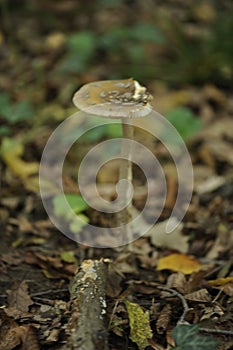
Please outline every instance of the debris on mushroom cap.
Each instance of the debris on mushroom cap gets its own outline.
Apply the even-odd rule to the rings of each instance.
[[[143,117],[147,115],[151,112],[152,108],[149,102],[153,97],[147,92],[146,88],[142,86],[136,81],[131,78],[130,79],[120,80],[112,80],[100,81],[89,83],[81,87],[75,94],[73,100],[76,107],[85,112],[106,117],[114,118],[137,117]]]

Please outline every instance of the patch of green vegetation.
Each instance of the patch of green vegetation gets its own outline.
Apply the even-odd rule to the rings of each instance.
[[[98,54],[100,52],[105,52],[104,57],[115,55],[119,55],[124,58],[124,60],[132,64],[136,64],[148,61],[148,54],[145,45],[149,43],[153,44],[164,43],[165,38],[160,30],[153,24],[141,22],[134,25],[126,27],[117,27],[100,34],[97,34],[91,31],[84,31],[70,35],[67,42],[67,53],[63,60],[61,67],[61,71],[66,72],[82,72],[90,67],[99,59]]]
[[[112,8],[116,8],[120,6],[122,3],[123,5],[124,0],[98,0],[98,5],[99,7]]]
[[[53,198],[53,202],[54,214],[59,218],[63,220],[68,224],[71,231],[75,234],[75,233],[79,233],[82,229],[89,221],[88,217],[84,214],[83,213],[88,207],[87,203],[86,203],[82,197],[82,196],[74,194],[65,194],[65,201],[63,195],[58,195]],[[73,212],[77,215],[73,216]],[[68,204],[69,207],[67,207],[67,202]]]
[[[125,44],[129,43],[133,46],[139,43],[141,44],[150,42],[153,43],[165,43],[165,38],[160,30],[154,25],[147,23],[142,22],[130,27],[118,27],[113,29],[109,32],[106,32],[100,39],[100,45],[104,48],[108,50],[118,51],[123,48],[126,53],[130,46],[127,48]]]
[[[218,84],[231,85],[233,76],[233,68],[232,64],[233,58],[232,34],[233,30],[233,17],[231,11],[227,12],[224,11],[217,16],[213,23],[206,25],[205,29],[200,31],[198,35],[190,36],[185,26],[179,25],[176,21],[176,29],[172,38],[173,44],[167,49],[169,54],[162,63],[160,56],[158,62],[160,68],[159,72],[160,78],[167,81],[172,84],[188,82],[192,84],[199,84],[208,81]],[[173,31],[171,26],[170,31]]]
[[[97,48],[98,42],[96,35],[91,31],[84,31],[78,33],[72,34],[68,37],[67,46],[67,53],[63,62],[61,66],[61,71],[65,73],[72,72],[81,72],[87,69],[92,64],[95,57],[95,53]]]
[[[115,138],[122,137],[122,127],[120,123],[115,124],[113,123],[109,124],[101,125],[100,127],[96,127],[92,129],[85,133],[85,134],[83,137],[84,140],[88,142],[95,142],[100,140],[103,138]]]
[[[167,113],[166,117],[170,123],[174,126],[183,139],[186,141],[191,137],[195,135],[201,128],[201,120],[197,118],[194,114],[191,109],[184,107],[178,107],[171,110],[171,111]]]
[[[82,197],[82,196],[74,194],[65,194],[65,198],[68,203],[69,207],[76,213],[74,214],[78,214],[82,212],[88,208],[88,206],[87,204]],[[65,216],[66,208],[66,203],[64,203],[64,197],[60,195],[58,195],[54,197],[53,202],[55,215],[59,217],[64,216]]]
[[[9,125],[13,125],[18,123],[28,121],[33,119],[34,113],[32,108],[31,105],[28,100],[21,101],[13,103],[8,93],[1,93],[0,96],[0,120],[4,121],[7,125],[1,125],[0,128],[0,136],[10,135],[11,131]]]
[[[219,344],[215,339],[209,336],[205,336],[201,335],[198,334],[199,326],[200,325],[177,325],[173,331],[173,337],[175,341],[176,346],[175,346],[174,350],[212,350],[216,349]]]

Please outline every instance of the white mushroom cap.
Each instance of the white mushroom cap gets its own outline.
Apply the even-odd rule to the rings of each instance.
[[[131,78],[130,79],[120,80],[108,80],[89,83],[81,87],[75,94],[73,98],[74,105],[86,113],[93,114],[105,117],[114,118],[143,117],[147,115],[151,112],[152,108],[149,102],[153,97],[147,92],[146,88],[142,86],[136,81]]]

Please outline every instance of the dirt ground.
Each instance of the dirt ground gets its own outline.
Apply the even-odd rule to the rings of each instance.
[[[224,0],[221,6],[212,2],[176,1],[144,1],[120,1],[117,6],[98,1],[94,4],[90,1],[60,1],[54,2],[38,1],[1,1],[2,19],[0,34],[0,124],[0,231],[1,235],[0,254],[0,350],[26,349],[76,349],[66,345],[70,338],[69,323],[73,313],[70,284],[84,260],[107,261],[105,332],[108,336],[108,349],[189,349],[173,332],[177,325],[199,325],[199,331],[194,331],[188,340],[193,349],[233,350],[233,178],[232,174],[233,156],[233,137],[232,68],[213,55],[209,56],[200,51],[200,57],[194,57],[199,44],[213,23],[221,21],[221,14],[232,13],[230,2]],[[165,172],[167,187],[167,196],[161,215],[151,231],[133,242],[129,249],[97,248],[77,243],[63,235],[51,222],[43,206],[39,191],[38,178],[39,164],[44,147],[50,135],[61,122],[76,111],[71,101],[73,94],[81,85],[95,80],[126,78],[131,76],[143,82],[153,96],[152,107],[164,115],[181,107],[193,114],[189,125],[182,125],[183,136],[193,164],[194,180],[192,199],[184,218],[174,233],[166,235],[164,226],[174,206],[178,187],[177,176],[169,153],[158,140],[154,140],[137,130],[135,138],[147,146],[158,159]],[[90,139],[86,138],[69,153],[63,179],[64,193],[75,194],[77,189],[73,163],[79,163],[88,148],[109,136],[103,134]],[[138,23],[151,23],[155,20],[161,31],[167,35],[168,41],[161,43],[159,34],[156,42],[148,42],[142,37],[136,44],[132,32],[115,32],[114,28],[128,28]],[[106,189],[108,198],[114,198],[120,163],[112,162],[103,169],[98,178],[102,191]],[[133,205],[139,212],[143,208],[146,198],[145,178],[139,169],[134,165],[134,185],[136,190]],[[82,212],[92,225],[110,228],[117,218],[113,215],[102,214],[91,208],[85,208]],[[81,42],[72,45],[71,35],[83,31],[90,33]],[[78,66],[70,68],[76,59],[74,45],[82,45],[82,54]],[[83,237],[88,237],[88,229],[84,225],[78,233]],[[174,16],[181,25],[174,31]],[[209,339],[209,343],[198,339],[198,335]],[[195,50],[186,46],[192,39]],[[220,26],[213,35],[224,32]],[[170,47],[171,43],[178,46],[177,52]],[[145,56],[138,50],[143,46]],[[219,47],[225,45],[218,39]],[[124,43],[118,47],[119,39]],[[201,126],[194,130],[199,121]],[[96,349],[105,348],[99,344]],[[151,218],[155,215],[152,207]],[[67,49],[66,41],[71,42]],[[190,57],[186,57],[190,49]]]

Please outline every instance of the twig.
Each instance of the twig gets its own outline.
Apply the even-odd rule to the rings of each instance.
[[[52,290],[52,289],[40,292],[34,293],[33,292],[30,296],[33,298],[34,297],[38,297],[44,295],[49,294],[53,293],[51,294],[57,293],[55,294],[59,293],[68,292],[68,291],[67,287],[66,289],[62,288],[64,289],[60,289]]]
[[[119,300],[117,300],[115,304],[112,312],[111,315],[108,326],[108,329],[111,329],[112,322],[115,314],[116,312],[117,307],[119,303]]]
[[[177,323],[178,324],[179,324],[183,323],[186,315],[191,309],[192,311],[191,307],[190,309],[186,300],[183,296],[183,295],[176,291],[170,288],[162,286],[156,286],[156,288],[160,290],[169,292],[170,293],[169,297],[177,297],[181,300],[183,308],[184,311],[179,320]]]
[[[198,329],[200,332],[204,332],[212,334],[218,334],[222,335],[233,336],[233,331],[229,331],[217,329],[202,328],[202,327]]]
[[[169,292],[170,293],[169,297],[173,297],[174,296],[178,297],[181,301],[183,306],[184,311],[177,324],[181,324],[184,323],[184,320],[187,313],[191,310],[193,309],[189,308],[188,304],[186,300],[183,296],[183,295],[176,291],[170,288],[161,286],[156,286],[157,289]],[[201,332],[203,332],[213,334],[225,335],[229,336],[233,336],[233,331],[229,331],[216,329],[204,328],[200,327],[202,328],[197,329]]]

